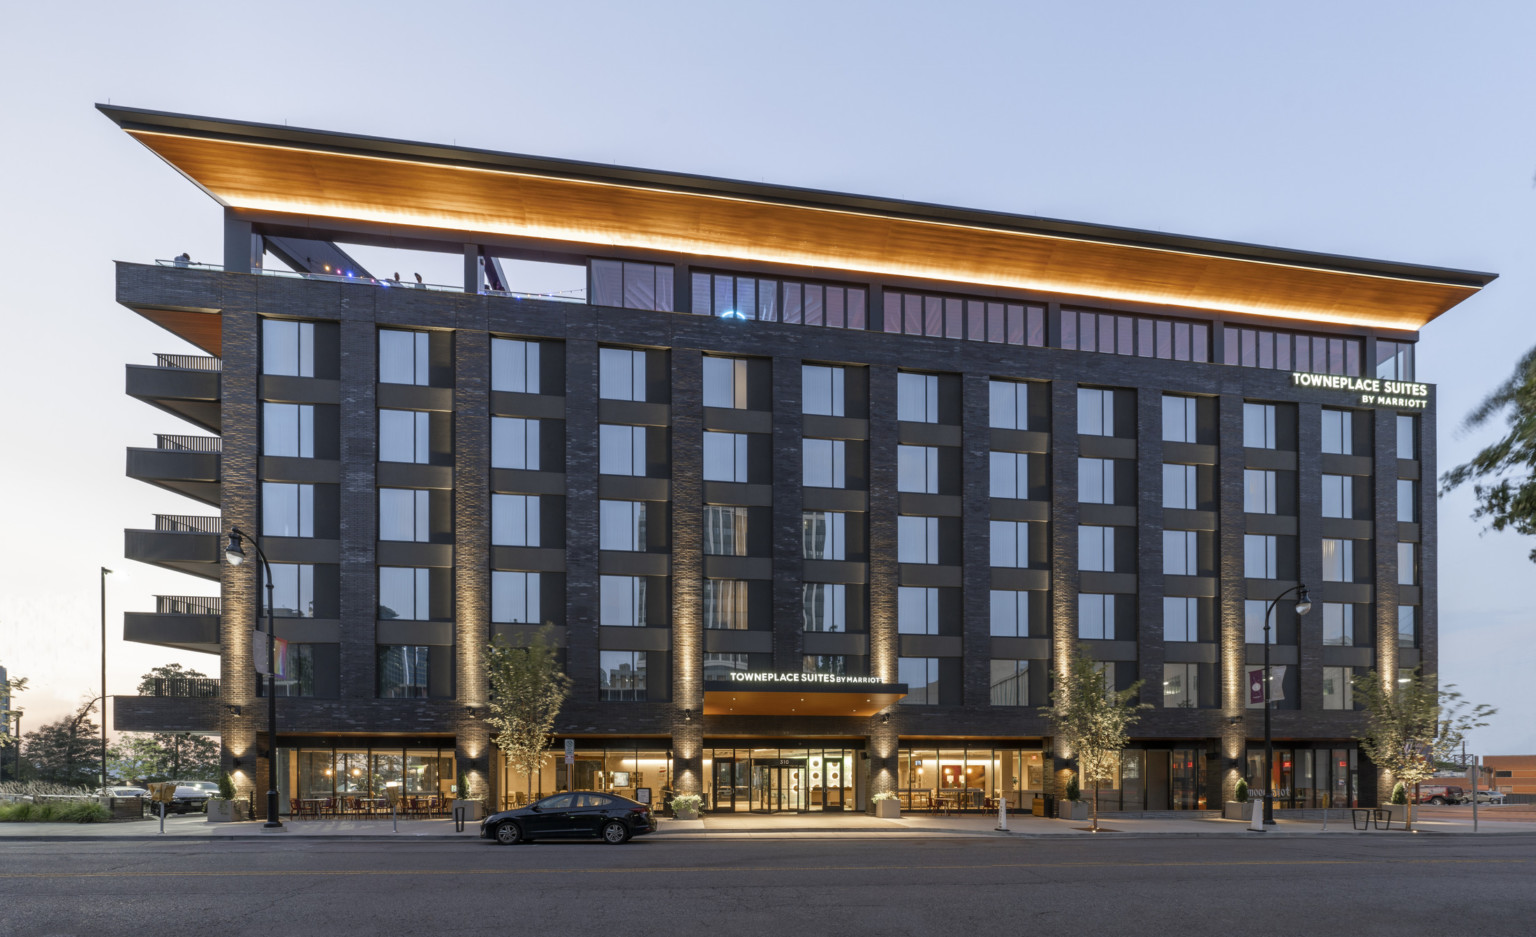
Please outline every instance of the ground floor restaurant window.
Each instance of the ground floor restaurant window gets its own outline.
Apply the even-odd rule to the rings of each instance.
[[[538,770],[532,774],[508,763],[500,753],[495,754],[494,768],[499,780],[497,787],[502,808],[507,809],[528,804],[546,795],[562,790],[596,790],[616,794],[664,809],[664,800],[672,795],[672,754],[664,745],[664,740],[609,742],[598,740],[576,740],[573,764],[566,766],[563,746],[546,754]]]
[[[996,811],[1000,801],[1006,801],[1010,810],[1029,810],[1035,798],[1043,793],[1044,773],[1043,753],[1039,749],[1003,748],[963,746],[927,748],[916,742],[901,748],[898,757],[898,795],[903,811]]]
[[[1295,808],[1337,808],[1359,806],[1359,784],[1356,748],[1274,748],[1273,765],[1274,803],[1276,807]],[[1262,746],[1247,748],[1245,777],[1249,780],[1251,799],[1262,799],[1265,791],[1265,753]]]
[[[455,795],[455,760],[452,740],[444,740],[440,746],[361,743],[353,745],[337,743],[284,747],[279,750],[279,802],[287,808],[282,812],[298,817],[389,817],[392,811],[401,816],[446,816]]]

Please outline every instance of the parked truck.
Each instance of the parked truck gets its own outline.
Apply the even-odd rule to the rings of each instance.
[[[1466,801],[1466,792],[1462,787],[1454,785],[1422,784],[1417,787],[1415,803],[1436,805],[1459,804]]]

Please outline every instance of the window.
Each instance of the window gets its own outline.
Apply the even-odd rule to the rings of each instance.
[[[1397,458],[1407,460],[1417,459],[1417,417],[1399,414],[1396,418],[1396,446]]]
[[[1244,538],[1244,574],[1246,578],[1277,579],[1278,553],[1278,541],[1276,536],[1246,534]]]
[[[692,274],[692,310],[694,314],[734,319],[765,321],[862,330],[867,327],[866,292],[863,288],[805,281],[780,280],[723,274],[696,272]]]
[[[1417,521],[1417,500],[1418,486],[1417,482],[1407,479],[1397,479],[1397,494],[1396,517],[1399,522],[1412,523]]]
[[[299,322],[268,319],[262,319],[262,373],[268,375],[315,377],[314,323]]]
[[[515,469],[535,471],[540,468],[540,421],[535,419],[495,417],[491,421],[491,463],[493,468]]]
[[[1196,399],[1191,397],[1164,395],[1162,399],[1163,403],[1163,441],[1193,443],[1198,442],[1198,425]]]
[[[647,581],[645,577],[604,575],[599,577],[600,595],[600,625],[620,627],[647,627]]]
[[[935,494],[939,493],[938,447],[898,445],[898,492],[905,492]]]
[[[993,567],[1026,568],[1030,566],[1030,524],[1026,522],[990,521],[990,562]]]
[[[1417,606],[1399,605],[1397,611],[1397,624],[1398,646],[1404,648],[1418,647],[1417,632]]]
[[[1252,644],[1265,644],[1265,626],[1267,618],[1269,604],[1264,600],[1244,600],[1244,621],[1245,643]],[[1271,622],[1271,629],[1274,630],[1275,624]]]
[[[491,389],[495,391],[536,394],[541,393],[540,358],[539,342],[534,341],[493,338],[491,342]]]
[[[748,582],[735,580],[705,579],[703,591],[703,620],[705,629],[724,630],[747,630],[749,626],[748,607]]]
[[[601,474],[643,477],[647,474],[646,444],[647,440],[646,427],[608,424],[599,424],[599,457]]]
[[[1029,430],[1029,384],[1023,382],[996,380],[991,380],[989,384],[990,405],[989,410],[989,425],[993,428]]]
[[[703,508],[703,552],[707,555],[747,556],[747,532],[748,512],[745,507],[711,506]]]
[[[1113,436],[1115,424],[1114,417],[1114,392],[1109,390],[1089,388],[1078,388],[1078,433],[1084,435]]]
[[[646,651],[607,651],[599,651],[600,665],[599,701],[639,702],[647,700],[646,675]]]
[[[1349,476],[1323,474],[1321,478],[1322,488],[1322,516],[1333,518],[1349,518],[1353,516],[1353,479]]]
[[[846,488],[846,442],[842,440],[804,438],[803,443],[803,485],[810,487]]]
[[[885,290],[884,296],[884,331],[970,341],[1004,343],[1019,345],[1044,346],[1046,342],[1045,309],[1041,306]]]
[[[703,656],[703,672],[705,681],[729,681],[731,672],[746,671],[750,669],[749,655],[743,653],[722,653],[706,652]]]
[[[1403,381],[1413,381],[1415,372],[1414,363],[1415,346],[1411,343],[1390,341],[1378,339],[1376,345],[1376,377],[1380,379]]]
[[[674,304],[674,270],[673,266],[640,262],[593,259],[589,261],[590,288],[588,294],[593,305],[657,311],[672,311]]]
[[[432,618],[431,609],[430,568],[378,567],[379,591],[377,617],[382,620],[401,619],[426,621]]]
[[[315,617],[314,566],[310,564],[273,563],[271,567],[273,589],[272,604],[274,617]],[[266,571],[265,564],[257,563],[259,605],[265,606]]]
[[[938,376],[901,372],[898,375],[898,419],[902,421],[935,423],[939,422],[938,407]]]
[[[990,689],[990,703],[994,706],[1028,706],[1030,701],[1029,688],[1029,660],[1017,660],[992,659],[991,664]]]
[[[1163,571],[1165,575],[1182,575],[1193,576],[1200,575],[1198,534],[1194,531],[1180,530],[1163,530]]]
[[[265,402],[263,406],[263,454],[271,456],[314,458],[314,406],[307,404],[289,404]]]
[[[538,572],[529,572],[493,570],[491,576],[491,621],[498,623],[520,623],[535,624],[540,623],[541,578]]]
[[[1270,404],[1248,403],[1244,402],[1244,447],[1271,449],[1277,448],[1276,431],[1276,405]]]
[[[1104,354],[1132,355],[1170,360],[1205,362],[1210,360],[1210,325],[1205,323],[1136,316],[1069,310],[1062,310],[1060,318],[1061,330],[1061,347]]]
[[[1397,582],[1401,585],[1413,585],[1418,583],[1417,552],[1413,543],[1400,541],[1397,545]]]
[[[990,595],[990,635],[996,637],[1028,637],[1030,633],[1029,617],[1030,593],[1022,591],[1000,590],[991,590]]]
[[[1338,603],[1322,603],[1323,644],[1331,646],[1354,646],[1354,605]]]
[[[430,384],[429,349],[429,335],[424,332],[381,329],[379,333],[379,382],[384,383],[393,383],[425,386]]]
[[[1029,463],[1029,453],[1002,452],[992,451],[990,455],[990,477],[989,496],[995,498],[1028,499],[1030,494]]]
[[[1353,454],[1353,414],[1349,411],[1326,409],[1321,410],[1322,431],[1321,451],[1325,453]]]
[[[262,533],[268,536],[295,537],[314,537],[314,485],[270,482],[263,482],[262,487]]]
[[[383,409],[379,410],[379,461],[425,464],[430,463],[430,414],[426,412]]]
[[[1198,467],[1193,465],[1163,464],[1163,505],[1166,508],[1198,510]]]
[[[704,479],[710,481],[745,482],[749,479],[748,438],[746,434],[704,431],[703,438]]]
[[[898,681],[907,685],[909,694],[899,702],[905,705],[938,705],[940,700],[939,658],[915,658],[903,657],[898,659]]]
[[[339,645],[334,643],[318,644],[289,642],[287,652],[287,674],[274,680],[275,696],[282,698],[335,698],[339,696]],[[259,687],[258,695],[264,695],[264,687]]]
[[[1199,599],[1194,597],[1170,597],[1164,596],[1163,601],[1164,642],[1194,642],[1200,640]]]
[[[600,504],[600,549],[616,551],[643,551],[647,549],[646,521],[646,502],[630,501],[602,500]]]
[[[1080,503],[1111,504],[1115,503],[1114,460],[1107,459],[1079,458],[1079,499]]]
[[[1352,679],[1352,667],[1325,667],[1323,669],[1323,710],[1350,710],[1354,709]]]
[[[837,416],[845,416],[845,369],[840,367],[813,365],[802,365],[802,412],[806,414]]]
[[[1198,671],[1200,666],[1195,663],[1165,663],[1163,681],[1163,708],[1196,708],[1199,704]]]
[[[540,497],[533,495],[492,494],[492,541],[493,545],[535,547],[541,546],[541,522]]]
[[[744,359],[704,356],[703,361],[703,406],[710,407],[745,409],[748,405],[748,362]]]
[[[379,540],[426,542],[430,540],[430,492],[425,490],[379,488]]]
[[[940,633],[939,610],[939,590],[935,588],[911,587],[898,587],[898,633],[910,634],[936,635]]]
[[[1078,638],[1085,640],[1112,640],[1116,638],[1115,621],[1115,610],[1116,596],[1111,594],[1080,593],[1078,609]]]
[[[1087,571],[1115,572],[1115,528],[1104,526],[1079,526],[1079,569]],[[998,563],[994,560],[993,565],[1008,565]]]
[[[804,512],[802,521],[803,529],[803,559],[847,560],[846,514],[838,512]]]
[[[1261,329],[1241,328],[1230,325],[1224,329],[1224,364],[1259,368],[1359,376],[1361,371],[1363,341],[1353,339]]]
[[[803,673],[823,673],[844,676],[850,674],[848,663],[850,659],[845,655],[803,655],[802,662]]]
[[[935,564],[939,562],[938,538],[938,517],[898,516],[898,561],[904,563]]]
[[[1349,540],[1324,538],[1322,542],[1322,576],[1324,581],[1345,582],[1354,582],[1354,566],[1353,541]]]
[[[847,632],[846,611],[847,607],[846,586],[842,584],[816,583],[803,583],[802,597],[803,615],[803,631],[808,632]]]
[[[377,648],[377,694],[380,699],[444,698],[453,696],[452,665],[454,648],[445,646],[417,646],[381,645]]]
[[[599,351],[599,396],[604,399],[632,401],[645,401],[647,372],[646,363],[646,352],[639,350],[603,347]]]
[[[1277,475],[1274,470],[1244,469],[1244,510],[1250,513],[1277,514],[1277,504],[1276,489]]]

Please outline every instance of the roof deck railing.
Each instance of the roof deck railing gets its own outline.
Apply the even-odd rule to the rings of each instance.
[[[160,532],[191,533],[221,533],[223,528],[221,516],[197,516],[156,514],[154,530]]]
[[[156,434],[157,449],[163,451],[180,451],[206,453],[220,453],[222,449],[222,437],[213,436]]]
[[[156,595],[156,614],[220,615],[222,611],[222,599],[218,596],[170,596]]]
[[[156,353],[156,367],[171,369],[210,371],[222,371],[222,361],[219,357],[175,354],[162,354]]]
[[[408,281],[391,278],[361,277],[344,274],[300,272],[263,268],[252,272],[261,275],[296,279],[315,280],[390,288],[417,289],[441,292],[464,293],[462,286]],[[585,303],[585,298],[553,293],[535,293],[497,290],[482,288],[481,294],[521,300],[530,299],[574,303]],[[156,265],[200,270],[223,271],[222,265],[158,259]]]

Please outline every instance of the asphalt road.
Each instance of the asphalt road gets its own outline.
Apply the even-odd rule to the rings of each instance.
[[[1262,935],[1530,935],[1536,932],[1536,836],[1315,836],[1291,838],[1121,839],[1106,836],[1074,841],[878,836],[857,839],[639,840],[618,848],[590,842],[497,847],[481,841],[378,843],[317,841],[4,843],[0,848],[0,935],[68,935],[334,937],[508,934],[559,937],[654,935],[727,937],[1074,934],[1258,937]]]

